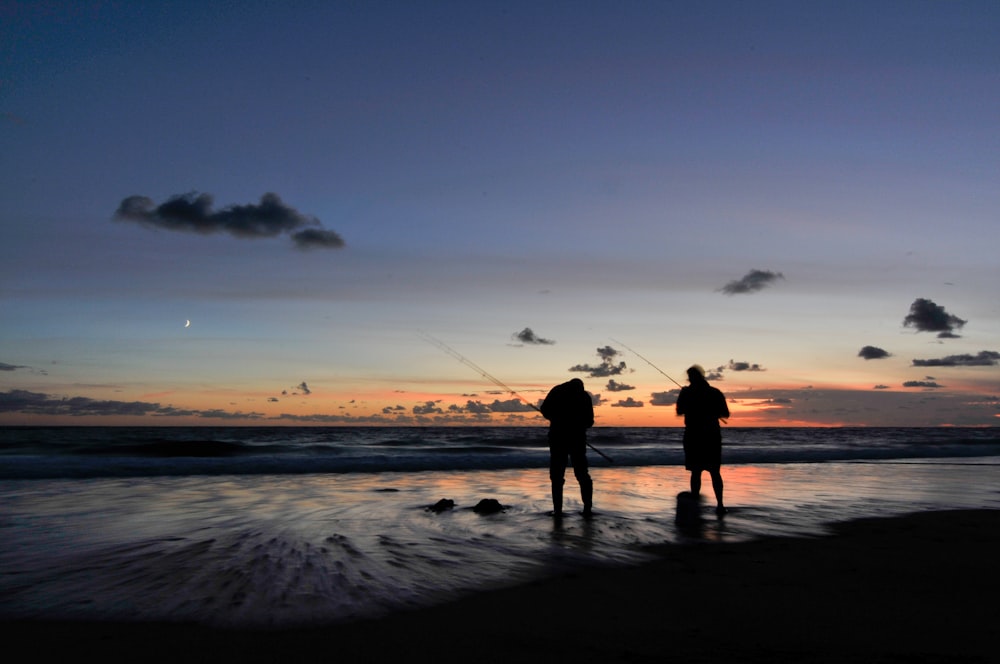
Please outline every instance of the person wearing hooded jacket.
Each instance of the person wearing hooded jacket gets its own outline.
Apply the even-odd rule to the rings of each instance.
[[[721,474],[721,459],[722,441],[720,421],[728,418],[730,413],[725,397],[722,392],[708,383],[703,369],[697,363],[687,370],[689,385],[681,389],[676,404],[676,414],[685,418],[683,442],[686,469],[691,471],[690,485],[691,493],[696,497],[700,495],[702,471],[709,471],[717,503],[716,512],[720,515],[726,513],[723,497],[724,484]]]
[[[587,429],[594,425],[593,401],[590,394],[585,390],[583,381],[577,378],[551,388],[540,408],[540,412],[550,423],[548,438],[550,453],[550,476],[552,491],[553,515],[559,518],[562,514],[563,492],[565,472],[569,460],[580,488],[584,517],[592,516],[592,502],[593,486],[589,471],[586,453],[587,441]]]

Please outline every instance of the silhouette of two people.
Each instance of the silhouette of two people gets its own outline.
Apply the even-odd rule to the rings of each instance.
[[[686,418],[683,442],[686,469],[691,471],[690,488],[694,497],[700,496],[702,472],[706,471],[710,474],[717,503],[716,512],[721,515],[726,513],[723,497],[724,484],[721,474],[721,457],[722,441],[720,419],[726,420],[730,415],[726,399],[722,392],[708,383],[703,369],[697,363],[687,370],[689,385],[681,389],[676,404],[677,415]]]
[[[550,465],[549,470],[552,492],[553,514],[556,518],[562,516],[563,492],[567,463],[571,463],[580,489],[584,516],[589,518],[592,514],[592,502],[593,486],[586,455],[587,441],[587,430],[594,425],[594,410],[591,395],[586,391],[582,380],[575,378],[552,388],[542,403],[540,410],[542,414],[550,423],[548,438],[550,454]]]

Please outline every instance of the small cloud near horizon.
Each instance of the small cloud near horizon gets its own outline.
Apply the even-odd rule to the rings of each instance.
[[[933,380],[925,380],[923,381],[907,381],[903,383],[903,387],[912,388],[940,388],[945,387]]]
[[[891,357],[891,354],[887,351],[881,348],[873,346],[865,346],[859,351],[858,356],[866,360],[881,359]]]
[[[679,394],[679,390],[670,390],[672,391],[660,392],[654,392],[650,394],[651,399],[649,403],[652,406],[671,406],[675,405]]]
[[[607,384],[606,388],[611,392],[627,391],[637,389],[633,386],[629,385],[615,381],[614,379],[610,379]]]
[[[942,358],[932,359],[912,359],[912,366],[919,367],[959,367],[982,366],[995,366],[1000,364],[1000,352],[984,350],[975,355],[967,354],[950,355]]]
[[[723,293],[729,295],[753,293],[762,290],[771,285],[776,281],[784,278],[783,273],[764,270],[752,269],[745,275],[739,279],[731,281],[724,286],[719,290]]]
[[[644,403],[641,401],[637,401],[631,397],[629,397],[623,400],[620,400],[616,403],[611,404],[611,407],[632,408],[639,408],[644,407]]]

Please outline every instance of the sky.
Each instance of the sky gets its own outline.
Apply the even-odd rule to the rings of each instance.
[[[730,426],[997,426],[1000,422],[1000,185],[1000,3],[988,1],[593,2],[50,2],[0,3],[0,425],[542,425],[532,408],[554,384],[581,377],[594,398],[598,426],[679,426],[673,403],[688,366],[698,363],[730,401]]]

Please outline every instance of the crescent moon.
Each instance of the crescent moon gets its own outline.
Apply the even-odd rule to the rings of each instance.
[[[186,320],[184,327],[186,328],[190,326],[191,323],[190,320]]]

